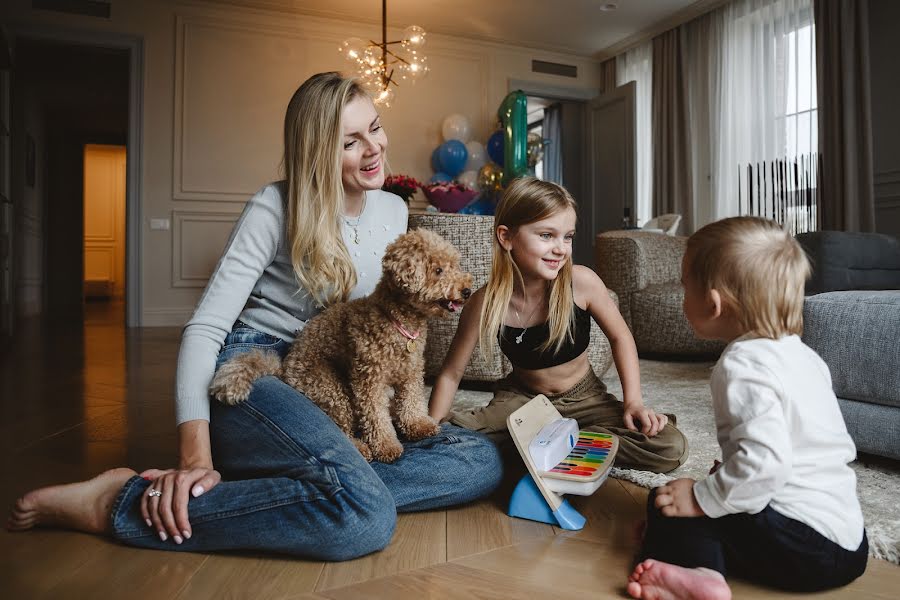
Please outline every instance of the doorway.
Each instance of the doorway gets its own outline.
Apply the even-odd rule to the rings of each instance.
[[[86,229],[86,193],[90,189],[85,170],[85,148],[93,145],[129,147],[133,135],[134,55],[130,47],[98,46],[74,36],[65,41],[30,35],[17,37],[15,64],[14,111],[17,128],[13,132],[14,144],[23,149],[27,146],[31,157],[27,175],[13,182],[17,204],[16,219],[18,234],[14,249],[17,287],[16,317],[40,316],[69,321],[84,320],[84,299],[93,295],[93,290],[86,289],[85,274],[91,280],[96,270],[96,238],[88,247],[86,237],[97,238],[96,232]],[[106,270],[112,272],[110,297],[115,297],[117,284],[121,284],[119,298],[127,291],[126,278],[131,275],[124,266],[132,258],[125,245],[134,243],[121,229],[98,236],[107,240],[113,237],[122,245],[121,273],[114,273],[114,260]],[[121,204],[119,213],[122,224],[136,199],[131,196],[137,182],[130,181],[134,170],[127,169],[120,173]]]
[[[118,308],[124,302],[125,262],[125,184],[127,155],[125,146],[89,144],[84,147],[84,178],[83,275],[82,288],[84,301]]]

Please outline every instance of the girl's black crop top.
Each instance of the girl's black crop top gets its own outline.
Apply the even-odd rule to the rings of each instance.
[[[552,367],[568,362],[581,355],[588,347],[590,339],[591,319],[590,313],[574,304],[575,321],[572,341],[565,339],[558,353],[554,353],[552,348],[542,352],[538,349],[549,338],[549,322],[523,329],[507,326],[501,328],[498,339],[501,350],[515,367],[532,370]],[[522,341],[517,343],[517,338]]]

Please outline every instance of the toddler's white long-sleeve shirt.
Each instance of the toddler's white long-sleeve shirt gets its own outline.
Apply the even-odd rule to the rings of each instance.
[[[695,497],[706,514],[714,518],[733,513],[758,513],[768,505],[781,514],[804,523],[844,548],[855,551],[863,538],[863,519],[856,493],[856,475],[848,465],[855,457],[855,447],[848,433],[832,388],[830,373],[824,361],[795,334],[775,340],[744,336],[727,345],[712,373],[711,387],[718,439],[723,455],[722,465],[714,474],[694,485]]]

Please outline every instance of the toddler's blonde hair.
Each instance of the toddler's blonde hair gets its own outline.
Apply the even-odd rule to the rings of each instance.
[[[744,332],[772,339],[792,334],[801,335],[803,327],[804,284],[810,274],[810,265],[806,255],[797,241],[776,222],[758,217],[732,217],[708,224],[692,235],[687,242],[687,266],[691,279],[704,290],[717,289],[726,306],[733,311]]]

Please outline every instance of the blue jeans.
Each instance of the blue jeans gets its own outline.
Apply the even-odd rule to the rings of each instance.
[[[279,552],[320,560],[346,560],[382,549],[391,541],[397,512],[433,509],[464,503],[487,495],[500,483],[502,465],[495,446],[481,435],[445,423],[437,436],[404,444],[404,454],[392,464],[367,463],[330,418],[302,394],[274,377],[263,377],[255,383],[248,400],[231,408],[212,400],[210,430],[214,462],[224,481],[198,498],[191,498],[188,507],[193,536],[180,545],[160,541],[156,531],[146,526],[140,514],[140,498],[149,483],[138,476],[130,479],[119,494],[111,513],[113,536],[130,545],[167,550],[206,551],[242,549]],[[253,348],[272,350],[284,356],[290,344],[239,324],[227,337],[217,365]]]

